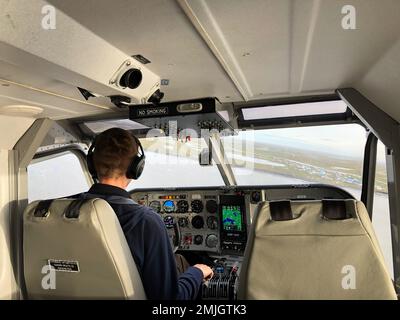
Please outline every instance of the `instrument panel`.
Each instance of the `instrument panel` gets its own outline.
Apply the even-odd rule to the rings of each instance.
[[[176,223],[179,227],[181,235],[180,250],[189,250],[215,252],[220,252],[219,228],[218,205],[218,196],[213,191],[185,191],[173,191],[175,192],[153,193],[138,193],[133,196],[134,200],[141,204],[146,205],[150,207],[161,216],[166,226],[170,226]]]
[[[246,245],[248,232],[254,212],[259,202],[266,201],[287,199],[294,200],[348,199],[353,197],[345,191],[335,187],[324,185],[297,185],[293,186],[224,187],[216,188],[159,189],[155,190],[141,189],[131,192],[131,196],[137,203],[148,206],[160,215],[170,233],[174,225],[178,225],[180,232],[179,250],[186,251],[202,251],[217,255],[234,255],[239,256],[243,255]],[[171,240],[174,235],[170,234]]]

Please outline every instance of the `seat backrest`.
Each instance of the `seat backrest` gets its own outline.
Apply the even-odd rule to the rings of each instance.
[[[58,199],[53,201],[37,201],[30,204],[26,209],[23,216],[23,240],[24,270],[27,298],[32,299],[146,299],[141,279],[117,217],[110,205],[105,200],[99,199],[78,200],[74,199]]]
[[[383,257],[366,210],[362,202],[353,200],[326,200],[321,201],[293,201],[263,202],[257,207],[249,236],[243,265],[240,274],[238,298],[245,299],[397,299],[392,281],[385,266]]]

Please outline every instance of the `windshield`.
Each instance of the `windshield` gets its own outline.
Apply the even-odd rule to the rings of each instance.
[[[199,155],[202,149],[207,147],[204,139],[200,138],[185,139],[183,140],[170,137],[159,137],[155,138],[146,138],[140,139],[145,151],[146,159],[146,163],[145,168],[141,177],[130,184],[127,189],[132,190],[138,188],[166,188],[189,187],[216,186],[223,186],[225,185],[218,169],[215,164],[208,166],[201,166],[199,163]]]
[[[238,185],[273,185],[323,183],[343,188],[359,199],[361,191],[363,155],[366,139],[366,130],[358,124],[337,125],[259,130],[239,131],[234,135],[221,138],[222,144],[237,181]],[[210,166],[200,166],[199,161],[199,155],[202,149],[207,147],[204,139],[200,138],[182,140],[170,137],[156,137],[140,139],[146,152],[146,166],[142,176],[139,180],[132,182],[128,189],[143,188],[155,188],[209,186],[223,186],[224,182],[215,163]],[[377,187],[385,188],[385,182],[377,181]]]
[[[358,124],[346,124],[344,125],[336,125],[247,131],[240,131],[237,136],[223,137],[225,151],[232,166],[238,185],[270,185],[322,183],[344,188],[357,198],[361,194],[363,154],[366,141],[366,130]]]

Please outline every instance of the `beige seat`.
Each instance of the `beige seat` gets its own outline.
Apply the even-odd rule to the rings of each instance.
[[[383,257],[366,210],[362,202],[353,200],[330,200],[328,201],[294,201],[264,202],[259,204],[254,217],[245,254],[245,262],[241,269],[238,298],[243,299],[397,299],[392,281],[386,269]]]
[[[28,299],[146,299],[141,280],[130,250],[117,218],[113,210],[107,202],[101,199],[78,200],[64,199],[36,202],[29,205],[23,215],[23,233],[24,273]],[[51,281],[54,274],[55,284]],[[52,266],[51,270],[48,265]]]

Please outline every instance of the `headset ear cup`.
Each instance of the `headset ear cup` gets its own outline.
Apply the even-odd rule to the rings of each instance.
[[[98,179],[97,174],[94,163],[93,157],[93,153],[90,149],[86,157],[88,170],[92,177],[95,182]]]
[[[143,171],[144,167],[145,161],[144,157],[136,156],[132,161],[127,171],[126,175],[128,179],[132,179],[137,180],[141,175]]]
[[[141,158],[138,165],[137,164],[136,174],[136,178],[134,179],[138,179],[141,175],[144,169],[145,163],[145,158]]]
[[[131,179],[137,180],[141,175],[143,171],[145,163],[145,156],[143,148],[140,141],[137,137],[133,136],[137,144],[140,154],[136,155],[132,160],[130,165],[126,173],[126,178]]]

